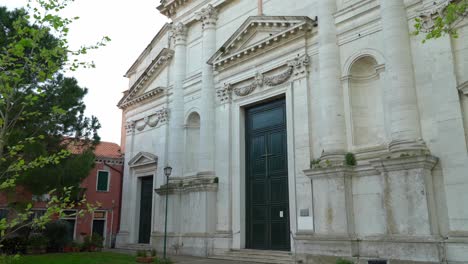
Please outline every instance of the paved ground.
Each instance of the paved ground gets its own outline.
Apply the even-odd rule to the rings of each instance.
[[[179,256],[169,256],[171,259],[175,261],[175,263],[180,264],[259,264],[257,263],[249,262],[235,261],[221,260],[202,258],[197,257]],[[130,254],[135,254],[134,251],[129,250],[113,249],[104,249],[104,251],[117,253]]]

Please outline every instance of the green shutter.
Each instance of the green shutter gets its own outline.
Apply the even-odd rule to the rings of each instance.
[[[97,191],[108,191],[108,181],[109,173],[106,171],[99,171],[98,174],[98,180],[97,187]]]

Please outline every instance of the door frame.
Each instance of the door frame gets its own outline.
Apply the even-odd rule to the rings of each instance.
[[[294,152],[295,146],[293,137],[289,135],[294,135],[293,110],[293,101],[292,92],[293,84],[292,82],[285,85],[279,86],[259,94],[243,97],[233,101],[231,108],[232,112],[232,174],[232,228],[233,235],[232,244],[232,249],[242,249],[246,248],[246,168],[246,151],[245,147],[246,133],[245,120],[246,116],[245,109],[252,105],[284,97],[286,104],[286,122],[287,138],[288,174],[289,208],[289,218],[290,232],[297,233],[296,200],[296,184],[295,157]],[[294,239],[290,238],[290,248],[294,249]]]
[[[107,240],[106,242],[107,236],[107,222],[108,214],[107,210],[97,210],[92,214],[91,229],[91,236],[94,232],[94,220],[104,220],[104,224],[103,239],[104,246],[107,246]],[[95,219],[95,212],[102,212],[106,215],[105,216],[103,219],[97,218],[99,219]]]
[[[134,205],[130,208],[129,227],[128,225],[129,233],[129,243],[138,243],[139,237],[140,208],[141,186],[141,178],[151,176],[153,177],[153,187],[156,186],[157,176],[156,171],[157,167],[155,162],[153,164],[146,166],[134,168],[131,169],[132,171],[131,175],[132,177],[130,184],[131,184],[130,188],[132,189],[131,194],[131,204]],[[155,195],[153,194],[152,206],[152,210],[151,215],[152,216],[151,223],[152,229],[154,229],[155,209]],[[150,242],[151,244],[152,237],[151,235]]]

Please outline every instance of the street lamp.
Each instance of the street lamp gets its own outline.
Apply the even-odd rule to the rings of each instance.
[[[164,173],[166,177],[166,188],[165,215],[165,224],[164,237],[164,241],[163,258],[166,259],[166,252],[167,234],[167,224],[168,206],[169,187],[169,176],[171,175],[172,171],[172,167],[168,166],[167,165],[164,169]]]

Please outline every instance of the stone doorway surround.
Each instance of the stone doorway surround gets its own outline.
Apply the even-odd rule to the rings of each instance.
[[[141,184],[141,178],[150,176],[153,177],[153,187],[156,180],[156,171],[158,163],[158,158],[156,155],[146,152],[138,152],[129,162],[125,169],[125,177],[130,177],[125,181],[129,183],[123,186],[123,192],[122,196],[126,198],[122,200],[122,210],[128,213],[129,217],[122,217],[120,228],[117,238],[118,244],[133,244],[138,243],[139,234],[140,210]],[[151,212],[151,216],[154,216],[155,209],[154,198]],[[151,224],[152,228],[154,225],[154,217],[152,217]]]

